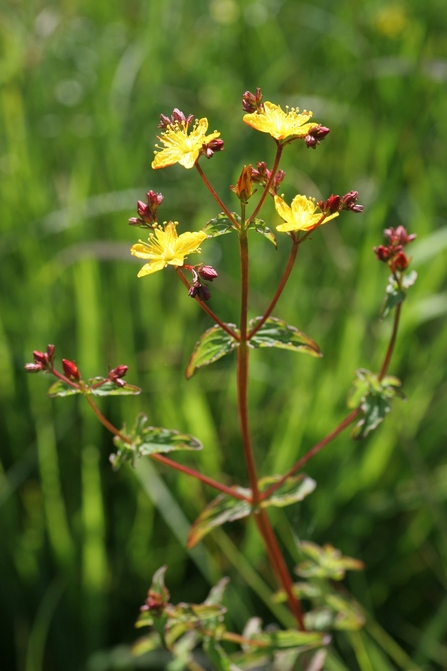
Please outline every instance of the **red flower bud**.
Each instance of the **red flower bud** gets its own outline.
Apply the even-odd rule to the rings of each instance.
[[[175,108],[170,118],[160,113],[160,121],[158,127],[164,130],[168,128],[179,124],[187,127],[193,121],[194,116],[189,114],[187,118],[178,108]]]
[[[77,380],[77,381],[81,380],[81,376],[79,371],[75,363],[69,360],[62,359],[62,364],[64,372],[67,377],[72,380]]]
[[[224,141],[217,138],[207,143],[203,143],[201,152],[206,158],[210,159],[215,152],[222,151],[224,148]]]
[[[38,363],[43,365],[44,367],[48,363],[48,359],[47,354],[39,351],[33,351],[33,356],[35,363]]]
[[[213,267],[208,265],[203,265],[198,271],[198,275],[203,279],[208,281],[212,281],[219,276],[217,272]]]
[[[381,245],[377,247],[374,247],[374,251],[378,260],[385,262],[389,260],[390,256],[390,252],[388,248],[382,245]]]
[[[325,201],[318,201],[318,205],[322,212],[326,215],[332,214],[339,211],[340,207],[341,200],[339,195],[332,195]]]
[[[211,296],[209,288],[205,285],[201,284],[198,287],[197,296],[203,301],[207,301],[209,300]]]
[[[402,247],[414,240],[417,236],[414,234],[409,235],[404,227],[401,225],[395,229],[391,227],[383,231],[385,236],[393,247]]]
[[[246,203],[253,193],[252,172],[252,166],[248,165],[243,168],[240,175],[236,186],[230,186],[230,188],[242,202]]]
[[[52,344],[48,344],[47,347],[46,353],[49,364],[52,366],[54,361],[55,351],[55,346]]]
[[[354,212],[358,212],[358,213],[363,211],[363,205],[356,204],[358,196],[358,191],[350,191],[342,197],[341,202],[340,210],[349,210]]]
[[[406,270],[410,263],[410,259],[407,257],[403,251],[399,251],[393,258],[390,264],[390,267],[393,273],[397,270],[402,271]]]

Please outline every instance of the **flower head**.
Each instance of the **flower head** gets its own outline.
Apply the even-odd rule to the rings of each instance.
[[[281,232],[288,232],[309,231],[338,216],[338,212],[326,216],[324,212],[319,211],[318,205],[314,200],[302,195],[297,195],[293,200],[290,207],[280,196],[275,196],[274,200],[276,210],[285,223],[279,225],[275,229]]]
[[[188,169],[193,167],[201,153],[205,153],[209,157],[208,145],[211,144],[212,152],[223,148],[220,146],[216,149],[212,143],[221,135],[216,131],[207,136],[208,121],[205,117],[195,122],[190,133],[187,122],[178,121],[166,126],[166,129],[158,138],[165,148],[156,146],[161,151],[155,152],[155,157],[152,163],[152,169],[159,169],[178,163]]]
[[[290,137],[301,138],[305,138],[315,126],[319,124],[307,123],[312,116],[312,112],[306,111],[299,113],[299,108],[288,108],[285,113],[281,107],[267,101],[255,112],[244,115],[243,121],[255,129],[269,134],[277,140],[283,140]]]
[[[141,241],[131,247],[131,254],[148,261],[138,273],[138,278],[153,273],[163,269],[168,265],[179,266],[183,266],[185,257],[191,253],[200,252],[199,246],[207,236],[202,232],[186,232],[178,236],[176,229],[177,222],[168,222],[162,227],[158,227],[149,237],[148,243]]]

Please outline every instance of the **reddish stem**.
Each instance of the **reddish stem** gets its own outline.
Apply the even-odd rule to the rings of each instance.
[[[298,252],[300,241],[294,237],[286,268],[273,298],[262,318],[254,328],[250,332],[247,337],[249,341],[258,331],[260,329],[271,314],[275,307],[284,289],[293,268]]]
[[[214,321],[229,335],[236,340],[240,340],[240,336],[235,332],[226,324],[218,318],[212,310],[197,296],[194,299],[200,306],[211,318]],[[177,273],[185,287],[190,288],[190,285],[182,270],[180,266],[176,266],[175,269]]]
[[[236,499],[251,502],[250,499],[231,487],[228,487],[206,476],[199,472],[177,463],[159,454],[151,454],[151,458],[179,471],[197,479],[210,486]],[[132,440],[122,433],[103,415],[94,401],[89,394],[85,394],[86,399],[95,414],[101,423],[112,433],[128,444],[132,444]]]
[[[391,359],[394,349],[397,336],[402,305],[402,302],[396,306],[394,318],[393,328],[390,340],[383,363],[379,373],[378,377],[379,383],[386,374],[390,364]]]
[[[311,448],[282,478],[262,493],[261,499],[264,500],[273,494],[285,481],[299,470],[316,454],[329,443],[350,424],[355,420],[359,413],[359,409],[355,409],[329,434],[318,443]]]
[[[283,146],[277,141],[277,149],[274,164],[271,172],[270,177],[266,185],[259,201],[255,209],[249,218],[247,222],[247,226],[254,220],[262,207],[267,196],[274,181],[278,168],[283,150]]]
[[[56,377],[70,386],[76,389],[80,389],[81,387],[80,385],[74,382],[62,374],[53,367],[50,372]]]
[[[203,171],[198,161],[196,161],[195,165],[205,185],[212,196],[235,227],[236,229],[240,229],[240,226],[234,216],[225,205],[216,192],[208,180]]]

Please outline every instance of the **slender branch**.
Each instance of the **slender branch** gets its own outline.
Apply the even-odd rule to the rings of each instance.
[[[198,161],[196,161],[195,165],[205,185],[214,199],[222,209],[225,213],[234,226],[239,230],[240,226],[234,216],[225,205],[216,192],[208,180],[201,167]]]
[[[277,149],[274,164],[271,172],[270,177],[266,185],[259,201],[253,212],[249,218],[247,225],[249,225],[256,217],[262,207],[267,196],[274,181],[278,168],[283,150],[283,146],[278,142],[277,145]]]
[[[252,494],[252,504],[255,509],[255,521],[266,548],[268,557],[279,583],[286,592],[290,609],[295,617],[299,629],[305,630],[301,606],[300,602],[293,592],[292,580],[289,573],[269,520],[268,516],[260,507],[261,496],[259,490],[256,469],[251,441],[248,413],[248,379],[249,351],[247,337],[249,271],[248,236],[243,216],[242,218],[239,239],[241,274],[241,301],[240,344],[238,349],[237,364],[238,410],[242,437],[244,453]]]
[[[263,539],[269,555],[273,560],[273,566],[276,570],[278,581],[282,584],[287,595],[288,605],[296,620],[300,629],[305,632],[305,627],[301,602],[296,596],[293,591],[293,583],[287,567],[271,525],[267,514],[265,510],[260,508],[258,513],[255,517],[257,525]]]
[[[81,389],[80,385],[74,382],[62,374],[53,367],[50,372],[56,377],[70,386],[76,389]]]
[[[385,356],[382,366],[379,373],[378,377],[379,383],[386,374],[390,364],[391,359],[394,349],[397,336],[402,305],[402,302],[397,305],[395,310],[393,327],[391,336],[390,340]]]
[[[183,473],[195,478],[215,489],[224,493],[236,499],[251,502],[251,499],[245,496],[233,488],[222,484],[206,476],[199,472],[171,460],[159,454],[151,454],[150,457],[155,460]],[[89,394],[84,394],[87,401],[100,422],[112,433],[128,444],[132,444],[132,440],[122,433],[105,417]]]
[[[274,309],[284,289],[293,268],[298,252],[300,241],[293,237],[292,247],[289,256],[287,264],[280,282],[273,298],[262,318],[254,328],[250,332],[247,337],[249,341],[264,324]]]
[[[240,339],[239,335],[235,332],[226,324],[218,318],[216,314],[209,308],[207,304],[202,301],[197,295],[194,299],[200,306],[211,318],[214,321],[229,335],[236,340]],[[177,273],[185,287],[190,288],[190,285],[182,270],[180,266],[174,266]]]
[[[316,454],[335,438],[340,433],[355,420],[359,413],[359,409],[355,409],[329,434],[310,449],[282,478],[262,493],[261,499],[264,500],[273,494],[285,481],[299,470]]]

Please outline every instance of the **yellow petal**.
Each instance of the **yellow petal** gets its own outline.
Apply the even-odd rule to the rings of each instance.
[[[152,274],[163,269],[166,265],[163,260],[156,259],[144,265],[140,270],[137,275],[139,278],[147,275]]]

